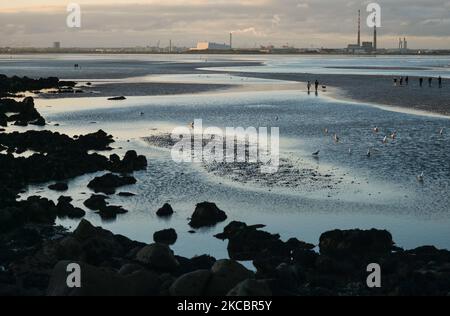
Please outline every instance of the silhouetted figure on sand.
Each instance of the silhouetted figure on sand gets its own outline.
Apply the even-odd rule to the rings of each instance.
[[[309,80],[307,84],[308,94],[310,94],[312,85],[310,81]]]
[[[393,79],[394,82],[394,86],[397,86],[397,83],[398,79],[396,78]]]
[[[315,82],[315,88],[316,94],[318,91],[319,86],[319,82],[317,79]]]
[[[408,85],[409,85],[409,79],[408,75],[405,79],[405,84]]]
[[[419,80],[420,87],[423,87],[423,84],[424,80],[425,79],[421,78]]]
[[[429,77],[431,78],[428,79],[429,87],[432,87],[432,84],[433,78]]]
[[[400,86],[404,85],[403,84],[403,80],[404,80],[402,76],[400,79]]]
[[[440,75],[438,79],[439,87],[440,88],[442,88],[442,78]]]

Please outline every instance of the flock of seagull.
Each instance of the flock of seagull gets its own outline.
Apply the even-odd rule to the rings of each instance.
[[[385,135],[382,141],[383,144],[387,144],[389,140],[389,136],[394,141],[397,137],[397,131],[395,131],[390,134],[390,136]],[[424,183],[425,175],[424,171],[421,174],[417,176],[417,181],[421,183]],[[333,138],[334,141],[337,145],[340,141],[340,137],[336,134],[338,133],[334,133]],[[319,150],[311,154],[314,158],[318,159],[320,156],[321,151]],[[381,131],[380,130],[376,125],[373,129],[373,134],[377,134]],[[373,149],[369,148],[366,155],[369,159],[372,155],[372,150]],[[439,132],[439,133],[442,137],[446,128],[441,128]],[[325,135],[329,135],[329,130],[327,127],[324,131]],[[348,152],[350,156],[353,153],[351,148],[349,148]]]

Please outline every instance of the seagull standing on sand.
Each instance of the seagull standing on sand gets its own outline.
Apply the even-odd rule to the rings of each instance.
[[[397,132],[395,130],[391,135],[391,139],[395,140],[397,136]]]
[[[388,138],[386,135],[383,140],[383,144],[387,144],[388,142]]]
[[[335,143],[339,143],[340,139],[337,134],[334,134],[334,139]]]
[[[440,133],[441,137],[444,133],[444,129],[446,128],[441,128]]]
[[[367,153],[367,157],[369,157],[370,158],[372,154],[371,151],[371,149],[369,148]]]
[[[348,151],[349,155],[352,155],[352,149],[350,147]]]
[[[324,131],[327,136],[329,133],[328,127],[327,129],[326,127]]]
[[[320,150],[312,154],[313,156],[317,158],[317,156],[318,158],[320,154]]]
[[[379,132],[379,128],[378,127],[374,127],[373,130],[374,133],[378,133]]]
[[[421,174],[417,176],[417,178],[418,182],[423,183],[424,181],[424,172],[421,173]]]

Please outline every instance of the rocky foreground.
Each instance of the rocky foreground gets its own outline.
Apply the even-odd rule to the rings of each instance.
[[[116,194],[128,196],[126,192],[117,193],[117,188],[137,183],[132,172],[148,168],[146,158],[131,150],[123,157],[113,154],[106,156],[101,152],[112,151],[113,137],[102,131],[73,137],[44,130],[8,133],[2,130],[0,137],[0,295],[43,295],[62,296],[71,295],[199,296],[358,295],[450,295],[450,252],[429,246],[407,251],[396,247],[389,232],[376,230],[366,231],[356,230],[327,232],[322,235],[317,246],[293,238],[283,242],[279,236],[263,231],[264,225],[249,226],[245,223],[230,221],[221,234],[204,238],[218,238],[228,243],[229,259],[218,260],[208,255],[191,258],[178,257],[169,247],[178,239],[176,231],[172,229],[154,233],[154,244],[143,244],[92,225],[83,218],[88,210],[105,219],[115,218],[128,211],[121,207],[108,204],[109,196]],[[68,189],[67,181],[75,177],[95,172],[105,172],[102,176],[93,178],[88,187],[93,193],[84,203],[86,210],[72,206],[72,197],[61,195],[57,203],[38,196],[20,200],[19,195],[31,183],[52,183],[48,189],[63,193]],[[36,123],[45,126],[45,121],[36,110],[32,97],[19,102],[9,99],[0,99],[0,123],[3,114],[5,126],[11,123],[23,126]],[[225,212],[213,203],[205,202],[197,205],[188,223],[194,230],[230,220]],[[368,274],[367,266],[373,262],[382,267],[382,288],[368,289],[366,282]],[[76,262],[82,271],[81,288],[68,288],[67,283],[67,266]],[[16,78],[19,87],[3,89],[4,83],[0,83],[2,95],[27,90],[26,86],[43,89],[44,84],[27,80],[23,82]],[[54,225],[57,217],[81,219],[77,229],[72,233]],[[167,203],[155,213],[169,220],[175,210]],[[252,261],[256,270],[250,272],[239,261]]]

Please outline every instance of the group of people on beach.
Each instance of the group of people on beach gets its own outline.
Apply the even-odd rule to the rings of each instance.
[[[319,85],[319,81],[317,80],[315,80],[314,84],[316,96],[318,93]],[[312,85],[311,81],[308,81],[307,84],[308,94],[312,93],[311,92]]]
[[[393,80],[394,82],[394,86],[401,86],[405,85],[408,86],[409,84],[409,78],[408,76],[406,77],[400,77],[399,80],[396,76]],[[437,80],[438,82],[438,87],[441,88],[442,88],[442,78],[440,75]],[[422,87],[423,87],[424,82],[425,78],[421,77],[419,79],[419,86]],[[435,78],[430,77],[428,79],[428,84],[431,89],[433,82],[433,80]]]

